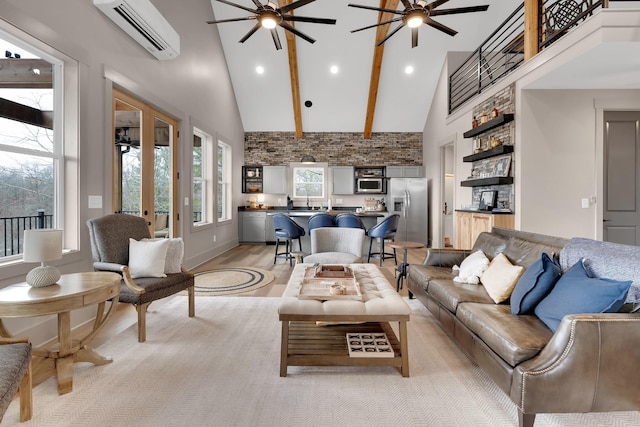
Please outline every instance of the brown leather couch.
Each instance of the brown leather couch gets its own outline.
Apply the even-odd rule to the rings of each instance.
[[[489,259],[502,252],[515,264],[527,267],[539,259],[543,252],[559,254],[573,241],[546,235],[494,228],[491,233],[481,233],[471,251],[447,249],[429,249],[422,265],[409,265],[407,286],[410,294],[418,298],[439,322],[444,330],[470,358],[474,360],[517,405],[520,426],[534,426],[536,413],[552,413],[634,411],[640,410],[640,382],[638,376],[638,364],[640,360],[640,313],[630,313],[634,307],[627,303],[619,313],[566,315],[554,334],[536,315],[512,315],[509,303],[495,304],[482,285],[460,284],[453,281],[452,265],[459,265],[468,254],[481,249]],[[580,239],[571,249],[573,258],[593,242],[593,248],[586,252],[593,259],[595,253],[602,257],[601,263],[610,271],[620,271],[620,275],[627,275],[630,267],[637,268],[640,257],[640,247],[633,247],[628,251],[621,251],[614,244],[604,249],[597,246],[599,242]],[[608,277],[624,281],[626,277]]]

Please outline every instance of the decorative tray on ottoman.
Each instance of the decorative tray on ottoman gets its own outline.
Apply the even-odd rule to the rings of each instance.
[[[351,269],[347,266],[339,265],[320,265],[314,266],[306,267],[304,277],[300,285],[298,295],[298,299],[333,300],[351,300],[362,301],[362,296],[359,285],[356,280]]]

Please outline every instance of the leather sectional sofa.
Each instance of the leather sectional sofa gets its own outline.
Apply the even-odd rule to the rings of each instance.
[[[627,299],[640,293],[640,247],[613,244],[586,239],[565,239],[532,233],[494,228],[491,233],[481,233],[471,251],[448,249],[429,249],[422,265],[409,265],[407,286],[411,296],[417,297],[436,318],[443,329],[469,357],[473,359],[517,405],[520,426],[534,426],[536,413],[572,413],[640,410],[640,313],[632,313],[639,305],[627,303],[616,313],[572,314],[564,316],[554,333],[536,314],[512,315],[509,299],[497,305],[482,285],[454,283],[452,267],[460,264],[467,255],[480,250],[491,260],[501,252],[514,264],[528,267],[541,258],[542,253],[559,255],[561,268],[565,271],[582,257],[587,260],[598,277],[633,281]]]

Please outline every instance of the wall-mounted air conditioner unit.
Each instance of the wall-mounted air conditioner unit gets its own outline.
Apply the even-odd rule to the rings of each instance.
[[[155,57],[161,60],[172,59],[178,56],[180,52],[180,37],[168,22],[149,0],[93,0],[94,5],[113,21]]]

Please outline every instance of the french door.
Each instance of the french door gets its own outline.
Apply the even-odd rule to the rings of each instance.
[[[168,237],[177,235],[179,217],[177,213],[177,160],[178,121],[136,98],[119,90],[113,89],[113,138],[114,142],[113,169],[113,204],[115,212],[142,216],[148,221],[152,237]]]

